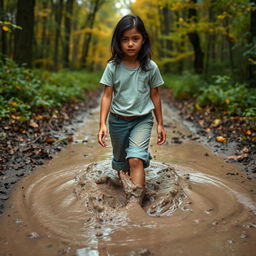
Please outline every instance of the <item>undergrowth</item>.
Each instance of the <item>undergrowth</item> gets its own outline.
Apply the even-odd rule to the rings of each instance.
[[[52,108],[60,108],[65,103],[82,100],[86,99],[86,90],[95,90],[98,86],[99,74],[86,71],[74,71],[64,70],[54,73],[48,71],[36,70],[33,71],[24,67],[20,67],[13,61],[6,58],[4,63],[1,59],[0,66],[0,117],[17,119],[21,121],[24,121],[29,119],[33,113],[37,113],[39,111],[49,112]]]
[[[172,89],[174,97],[180,99],[188,100],[192,97],[195,101],[195,108],[200,109],[207,107],[215,108],[231,115],[245,116],[250,117],[256,121],[256,88],[251,88],[245,83],[240,83],[233,81],[229,76],[221,75],[223,76],[217,75],[206,78],[198,75],[187,72],[181,75],[170,76],[166,75],[164,77],[166,86]]]

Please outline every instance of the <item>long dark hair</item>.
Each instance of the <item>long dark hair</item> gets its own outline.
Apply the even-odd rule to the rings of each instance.
[[[118,22],[114,30],[113,37],[112,35],[111,48],[112,55],[111,58],[107,61],[112,61],[116,64],[120,64],[124,56],[121,47],[120,41],[123,34],[126,30],[131,30],[129,29],[135,28],[142,34],[144,41],[144,42],[140,51],[138,55],[138,59],[140,62],[141,70],[145,71],[149,70],[147,66],[151,57],[151,46],[148,34],[146,30],[143,22],[139,16],[130,15],[126,15]]]

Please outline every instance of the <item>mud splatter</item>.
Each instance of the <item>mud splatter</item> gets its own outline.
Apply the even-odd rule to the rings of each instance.
[[[111,153],[111,148],[104,149],[99,147],[96,142],[96,133],[98,122],[98,110],[96,109],[74,138],[74,142],[39,169],[19,182],[9,201],[9,207],[0,219],[0,238],[1,254],[6,255],[76,255],[167,255],[170,251],[174,255],[199,255],[205,252],[209,255],[254,255],[256,232],[255,202],[254,183],[246,178],[240,170],[214,154],[204,146],[193,140],[183,141],[183,143],[168,143],[160,147],[155,145],[156,137],[154,133],[150,150],[155,159],[146,171],[146,193],[141,207],[137,204],[127,204],[127,199],[117,175],[110,167],[110,161]],[[169,109],[164,109],[166,123],[172,124],[166,128],[168,137],[182,135],[190,136],[190,132],[179,121]],[[38,239],[31,239],[28,234],[39,234]],[[234,176],[226,175],[227,171],[239,174]],[[86,135],[87,143],[81,143]]]

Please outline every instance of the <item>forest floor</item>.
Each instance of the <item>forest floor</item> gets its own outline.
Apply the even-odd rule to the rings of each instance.
[[[180,117],[185,125],[189,127],[196,135],[192,139],[197,140],[210,147],[214,153],[221,155],[226,159],[226,162],[230,162],[235,164],[240,168],[245,171],[248,179],[256,179],[256,132],[255,121],[248,117],[232,116],[213,108],[200,109],[196,111],[194,111],[196,103],[194,99],[184,100],[178,100],[173,97],[169,89],[164,88],[162,91],[162,97],[164,101],[177,110]],[[182,138],[178,137],[171,140],[175,143],[182,143]],[[229,173],[226,175],[237,175],[234,173]]]
[[[51,159],[55,153],[59,151],[69,143],[73,141],[73,135],[76,129],[76,124],[83,121],[81,117],[97,104],[100,91],[90,91],[88,97],[89,100],[79,104],[75,103],[67,105],[60,110],[56,110],[50,118],[46,118],[42,115],[38,114],[34,116],[31,120],[21,123],[14,119],[8,120],[1,120],[0,141],[0,214],[2,214],[4,209],[5,203],[8,200],[10,192],[14,185],[18,181],[24,176],[29,174],[38,166],[43,164],[45,160]],[[239,167],[245,171],[248,179],[256,179],[256,150],[253,146],[255,133],[252,129],[244,130],[240,128],[249,120],[238,118],[232,118],[224,117],[220,120],[217,112],[211,110],[194,112],[190,111],[193,101],[182,101],[174,100],[169,89],[164,88],[162,91],[162,98],[171,108],[175,108],[178,112],[182,121],[195,133],[189,138],[180,136],[169,138],[168,142],[180,144],[185,140],[197,140],[209,146],[215,153],[223,155],[227,161],[237,163]],[[230,172],[225,175],[236,175],[236,173]]]

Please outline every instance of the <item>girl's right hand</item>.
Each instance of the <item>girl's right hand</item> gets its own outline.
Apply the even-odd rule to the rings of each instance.
[[[106,147],[107,145],[105,141],[106,139],[107,141],[107,129],[106,125],[104,125],[99,129],[98,136],[98,142],[101,146]]]

